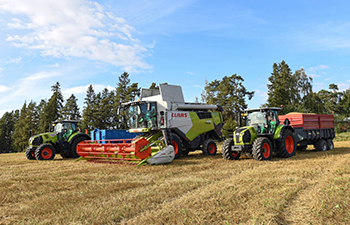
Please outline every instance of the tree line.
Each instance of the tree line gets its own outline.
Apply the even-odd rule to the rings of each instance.
[[[82,131],[96,129],[127,129],[127,123],[126,112],[122,110],[117,115],[117,110],[121,103],[136,100],[141,93],[137,83],[132,83],[128,73],[124,72],[119,77],[115,89],[111,91],[106,88],[96,94],[92,84],[88,87],[82,111],[78,108],[76,95],[72,94],[65,102],[61,90],[60,83],[56,82],[51,88],[52,94],[48,100],[43,99],[38,103],[32,101],[23,103],[22,108],[5,113],[0,120],[0,152],[15,152],[24,151],[28,144],[28,140],[33,135],[49,131],[50,122],[60,119],[75,119],[80,118],[79,125]],[[313,93],[312,86],[313,79],[307,75],[304,68],[293,72],[285,61],[273,64],[273,71],[268,79],[267,103],[261,103],[261,107],[283,107],[279,114],[286,114],[290,112],[296,112],[326,114],[334,114],[337,122],[336,132],[346,131],[348,126],[347,120],[350,116],[350,89],[339,91],[337,84],[330,84],[328,90],[321,90]],[[202,103],[221,105],[224,109],[223,116],[225,123],[224,130],[234,129],[237,125],[236,116],[240,111],[247,108],[247,103],[254,95],[254,91],[249,91],[244,85],[244,80],[242,76],[235,74],[210,82],[206,81],[204,89],[201,95]],[[150,88],[157,88],[155,83],[151,83]]]

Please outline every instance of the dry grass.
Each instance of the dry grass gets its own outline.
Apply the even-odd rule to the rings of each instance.
[[[250,158],[243,158],[238,161],[224,160],[219,153],[216,157],[204,157],[198,151],[167,165],[137,167],[124,165],[95,164],[82,161],[64,160],[57,155],[55,161],[28,161],[23,154],[0,154],[0,224],[192,224],[350,224],[350,142],[336,142],[334,150],[325,152],[308,151],[298,152],[296,156],[288,159],[275,158],[267,162],[260,162]]]

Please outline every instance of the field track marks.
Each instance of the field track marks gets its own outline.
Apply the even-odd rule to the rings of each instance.
[[[259,162],[247,160],[246,163],[253,162],[254,166],[249,165],[249,169],[234,171],[232,175],[228,176],[224,179],[214,182],[210,182],[206,185],[203,185],[197,189],[185,192],[175,198],[168,199],[154,208],[144,211],[132,218],[126,218],[119,223],[124,224],[147,223],[153,224],[152,223],[182,223],[170,219],[172,218],[176,218],[176,214],[181,213],[185,213],[185,208],[190,208],[197,209],[198,213],[204,207],[218,204],[217,200],[220,201],[220,199],[215,199],[218,192],[222,193],[235,187],[235,188],[243,190],[247,179],[245,174],[250,174],[260,170],[264,170],[266,168],[271,166],[270,163],[264,162]],[[228,161],[233,165],[238,161]],[[202,215],[191,215],[194,217]],[[216,169],[220,170],[220,166]]]
[[[281,215],[278,216],[283,219],[282,224],[311,224],[317,221],[312,221],[313,219],[311,214],[312,204],[314,199],[318,198],[317,194],[325,185],[329,179],[332,179],[334,173],[337,169],[343,165],[348,162],[346,157],[339,156],[334,159],[331,158],[326,161],[334,161],[334,163],[326,167],[322,167],[324,160],[320,161],[319,166],[321,166],[322,173],[319,174],[319,177],[324,177],[324,179],[317,179],[318,181],[313,183],[312,181],[308,184],[302,189],[296,192],[290,199]]]

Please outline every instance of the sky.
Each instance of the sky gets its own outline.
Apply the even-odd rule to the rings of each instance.
[[[331,1],[317,0],[289,0],[283,1],[239,0],[151,0],[100,0],[96,1],[76,0],[0,0],[0,117],[6,112],[21,108],[25,102],[47,100],[52,96],[51,87],[59,80],[65,100],[73,94],[77,97],[81,111],[88,86],[92,84],[96,93],[107,87],[110,91],[115,88],[119,77],[124,71],[130,73],[131,83],[138,83],[139,87],[148,88],[152,82],[173,84],[182,86],[186,102],[194,102],[197,97],[200,101],[206,81],[221,80],[224,76],[239,75],[244,79],[243,85],[250,91],[255,91],[254,97],[246,102],[249,108],[257,108],[266,102],[268,78],[271,74],[273,64],[284,60],[294,72],[304,67],[307,75],[313,79],[313,91],[328,90],[329,84],[334,83],[343,91],[350,87],[350,5],[348,1],[338,0]]]

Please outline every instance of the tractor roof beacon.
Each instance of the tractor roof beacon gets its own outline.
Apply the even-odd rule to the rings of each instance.
[[[90,140],[90,136],[86,134],[79,131],[78,124],[78,120],[55,120],[50,126],[50,132],[36,135],[32,136],[29,140],[29,145],[26,151],[26,155],[27,159],[31,160],[35,159],[40,160],[52,160],[56,154],[60,154],[64,158],[76,158],[80,157],[76,151],[76,147],[79,142],[86,140]]]
[[[269,108],[249,109],[240,112],[238,122],[239,128],[234,131],[233,138],[228,139],[223,143],[222,152],[223,158],[231,160],[235,159],[235,160],[239,159],[241,153],[247,153],[247,155],[252,156],[257,160],[270,160],[273,152],[275,152],[278,156],[286,158],[295,155],[296,149],[295,132],[293,127],[289,126],[289,124],[280,124],[278,117],[278,111],[282,108],[274,107],[267,107]]]

